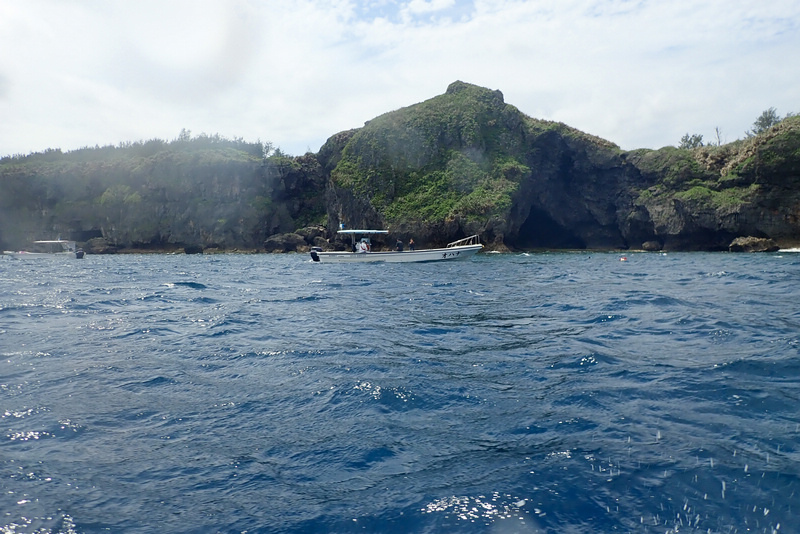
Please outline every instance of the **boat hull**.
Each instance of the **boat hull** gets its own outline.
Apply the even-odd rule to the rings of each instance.
[[[412,263],[442,261],[448,261],[466,259],[472,256],[484,247],[480,244],[453,247],[400,252],[396,251],[358,253],[350,252],[318,252],[314,251],[311,253],[312,261],[322,263],[370,263],[375,262],[398,263]]]
[[[80,259],[84,257],[84,251],[76,246],[76,241],[64,240],[60,239],[53,240],[41,240],[33,242],[33,250],[29,251],[3,251],[3,255],[18,259],[31,259],[64,258]]]
[[[21,251],[16,252],[14,251],[3,251],[3,255],[16,259],[26,260],[37,259],[69,259],[82,258],[84,254],[74,252],[44,253]]]

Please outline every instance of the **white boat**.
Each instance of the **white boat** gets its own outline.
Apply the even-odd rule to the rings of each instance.
[[[84,257],[84,251],[76,246],[76,242],[67,240],[58,239],[56,240],[42,240],[33,242],[33,246],[31,251],[3,251],[3,254],[16,259],[65,258],[75,258],[80,259]]]
[[[310,253],[312,261],[325,263],[389,262],[393,263],[412,262],[425,262],[466,259],[472,256],[483,248],[478,236],[474,235],[451,243],[444,248],[413,250],[371,251],[370,235],[387,234],[386,230],[339,230],[339,234],[352,235],[352,251],[338,251],[326,252],[317,247],[312,248]]]

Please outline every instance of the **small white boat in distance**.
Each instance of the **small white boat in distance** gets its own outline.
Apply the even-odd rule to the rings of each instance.
[[[66,258],[75,258],[80,259],[84,257],[84,250],[77,248],[75,241],[56,239],[58,240],[46,240],[34,241],[33,246],[31,251],[3,251],[3,254],[16,259]]]
[[[410,262],[425,262],[466,259],[472,256],[483,248],[477,234],[448,244],[445,248],[414,250],[372,251],[369,236],[377,234],[388,234],[386,230],[339,230],[339,234],[352,235],[353,252],[340,251],[326,252],[317,247],[312,248],[310,254],[313,261],[323,263],[392,262],[393,263]],[[367,236],[362,238],[357,241],[357,236]]]

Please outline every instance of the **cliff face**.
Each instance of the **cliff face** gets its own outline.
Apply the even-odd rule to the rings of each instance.
[[[624,248],[628,246],[627,237],[620,229],[620,218],[625,212],[626,196],[622,185],[632,170],[623,160],[617,147],[601,140],[592,138],[559,125],[554,129],[543,132],[531,127],[527,136],[527,165],[531,170],[514,201],[514,208],[508,224],[506,245],[520,248]]]
[[[573,249],[725,250],[736,237],[770,238],[784,247],[800,244],[800,117],[790,117],[761,135],[721,146],[685,150],[672,147],[624,152],[612,143],[558,123],[532,119],[504,101],[503,93],[456,81],[444,93],[429,100],[376,117],[362,127],[333,135],[317,153],[292,158],[278,152],[266,157],[264,145],[205,136],[89,149],[64,154],[54,151],[0,160],[0,246],[19,249],[31,240],[60,236],[81,241],[99,238],[105,251],[120,248],[174,249],[181,246],[299,250],[310,245],[329,246],[322,236],[335,239],[338,226],[389,229],[392,240],[413,238],[421,246],[437,246],[476,233],[489,249]]]
[[[800,238],[798,215],[800,201],[800,117],[785,120],[764,134],[719,147],[703,147],[689,151],[667,148],[656,151],[637,151],[629,154],[629,159],[645,179],[646,188],[631,188],[640,193],[632,206],[653,224],[653,237],[669,249],[696,250],[726,250],[734,237],[745,236],[772,238],[786,246],[796,244]]]
[[[320,152],[323,167],[330,171],[326,200],[330,226],[369,227],[387,228],[394,234],[437,244],[475,233],[495,248],[642,248],[674,250],[724,250],[738,236],[768,237],[789,245],[800,239],[800,118],[789,118],[766,134],[729,145],[688,150],[673,148],[624,152],[611,143],[560,124],[532,119],[504,102],[501,93],[455,81],[443,96],[375,118],[362,128],[333,136]]]
[[[574,248],[627,246],[618,224],[617,203],[621,183],[631,170],[615,145],[556,123],[533,120],[504,102],[502,93],[455,81],[443,96],[375,118],[362,128],[334,136],[320,151],[331,176],[327,193],[328,219],[333,226],[343,223],[350,227],[384,227],[401,237],[414,236],[417,241],[439,244],[475,233],[481,234],[484,241],[498,248],[570,247]]]

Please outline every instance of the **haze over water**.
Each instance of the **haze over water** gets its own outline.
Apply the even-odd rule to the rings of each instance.
[[[142,255],[88,256],[82,261],[0,261],[0,533],[191,532],[567,532],[797,532],[800,429],[800,254],[627,254],[627,262],[614,253],[543,253],[510,255],[482,254],[467,262],[441,264],[319,265],[300,255]]]

